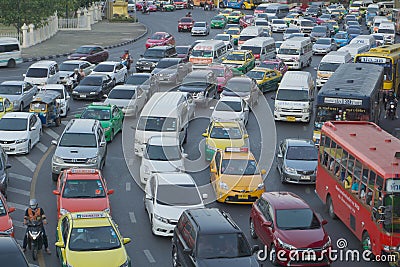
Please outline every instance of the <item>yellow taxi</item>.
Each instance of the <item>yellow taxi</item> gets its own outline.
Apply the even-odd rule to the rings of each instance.
[[[245,74],[249,71],[255,67],[255,58],[251,50],[235,50],[230,52],[223,58],[222,65],[226,65],[232,69],[242,73]]]
[[[217,150],[210,165],[211,178],[211,182],[215,191],[217,200],[219,202],[242,204],[251,204],[259,198],[265,190],[262,176],[267,172],[264,169],[260,170],[254,157],[247,147],[237,148],[227,147],[225,151]]]
[[[273,90],[277,90],[279,82],[280,82],[282,78],[282,73],[278,70],[272,70],[272,69],[256,67],[250,71],[246,74],[249,77],[253,79],[257,82],[259,88],[263,93],[269,91]]]
[[[131,267],[131,261],[125,249],[124,245],[130,242],[131,238],[123,238],[119,232],[117,225],[113,221],[110,215],[105,212],[74,212],[63,215],[58,221],[56,239],[56,252],[62,267],[86,267],[91,266],[102,267]]]
[[[232,121],[222,122],[212,120],[205,132],[201,135],[206,138],[205,141],[205,154],[206,160],[210,161],[213,157],[215,152],[219,149],[223,150],[227,147],[242,147],[246,146],[248,140],[248,135],[242,122],[236,121]]]
[[[227,8],[222,10],[219,12],[219,15],[224,15],[226,17],[230,15],[233,11],[233,9],[231,8]]]
[[[8,99],[4,97],[0,97],[0,119],[5,114],[8,112],[12,112],[13,110],[13,103]]]
[[[224,31],[224,34],[230,34],[232,38],[234,45],[237,45],[241,30],[240,27],[229,27],[228,29]]]

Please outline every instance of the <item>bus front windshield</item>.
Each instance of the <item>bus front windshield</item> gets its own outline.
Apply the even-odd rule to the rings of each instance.
[[[345,107],[323,106],[317,106],[317,112],[315,121],[315,125],[314,125],[316,129],[321,129],[323,123],[327,121],[369,121],[369,113],[366,109],[362,108]]]
[[[392,81],[392,73],[393,68],[391,60],[386,58],[372,57],[361,56],[356,58],[356,62],[366,63],[378,65],[383,67],[384,69],[384,81]]]

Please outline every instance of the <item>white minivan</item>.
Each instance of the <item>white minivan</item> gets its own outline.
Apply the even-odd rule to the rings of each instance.
[[[259,26],[249,26],[245,28],[244,28],[240,33],[238,41],[238,48],[241,49],[241,47],[246,41],[251,39],[253,38],[260,37],[263,33],[263,28]]]
[[[60,81],[59,76],[59,69],[58,65],[56,61],[46,60],[42,61],[40,61],[32,64],[24,75],[24,80],[25,82],[29,82],[38,86],[39,88],[46,84],[55,84],[59,82]]]
[[[357,37],[353,38],[350,42],[350,44],[354,43],[358,43],[367,44],[369,49],[376,47],[376,39],[371,35],[358,35]]]
[[[287,40],[283,42],[278,51],[277,58],[282,60],[290,69],[297,69],[301,70],[303,67],[311,65],[312,57],[312,43],[310,37],[295,37]]]
[[[274,119],[277,121],[300,122],[309,122],[311,118],[313,109],[312,103],[314,98],[314,82],[310,72],[300,71],[288,71],[283,77],[276,93],[275,97],[271,98],[275,100]]]
[[[317,88],[321,88],[328,80],[331,76],[341,64],[350,63],[352,62],[352,58],[350,54],[346,51],[331,51],[321,59],[319,66],[318,64],[317,73],[316,84]]]
[[[227,45],[221,40],[205,40],[195,45],[190,55],[189,60],[193,65],[193,68],[206,68],[210,64],[215,63],[219,63],[226,54],[227,52]]]
[[[271,37],[257,37],[252,39],[248,40],[241,46],[241,50],[250,50],[254,53],[253,54],[256,59],[256,64],[262,61],[269,59],[274,59],[276,56],[275,42],[273,38]]]
[[[349,44],[342,47],[337,51],[344,51],[349,52],[352,58],[354,59],[357,54],[363,53],[369,51],[368,45],[367,44],[359,43],[352,43],[354,44]]]
[[[17,38],[2,37],[1,39],[0,37],[0,66],[6,66],[12,68],[16,67],[16,65],[22,63],[23,61],[21,53],[20,44]]]
[[[388,22],[383,22],[379,25],[378,32],[384,35],[384,43],[387,44],[394,44],[395,40],[395,27],[394,23]]]

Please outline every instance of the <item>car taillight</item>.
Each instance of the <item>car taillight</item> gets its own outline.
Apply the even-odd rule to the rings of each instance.
[[[257,60],[258,59],[260,58],[260,54],[254,54],[254,56]]]

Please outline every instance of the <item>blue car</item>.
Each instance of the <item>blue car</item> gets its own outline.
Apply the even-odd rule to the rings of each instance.
[[[340,32],[336,33],[334,37],[333,37],[338,47],[342,47],[346,45],[350,42],[349,34],[348,33],[343,31],[338,31]]]

